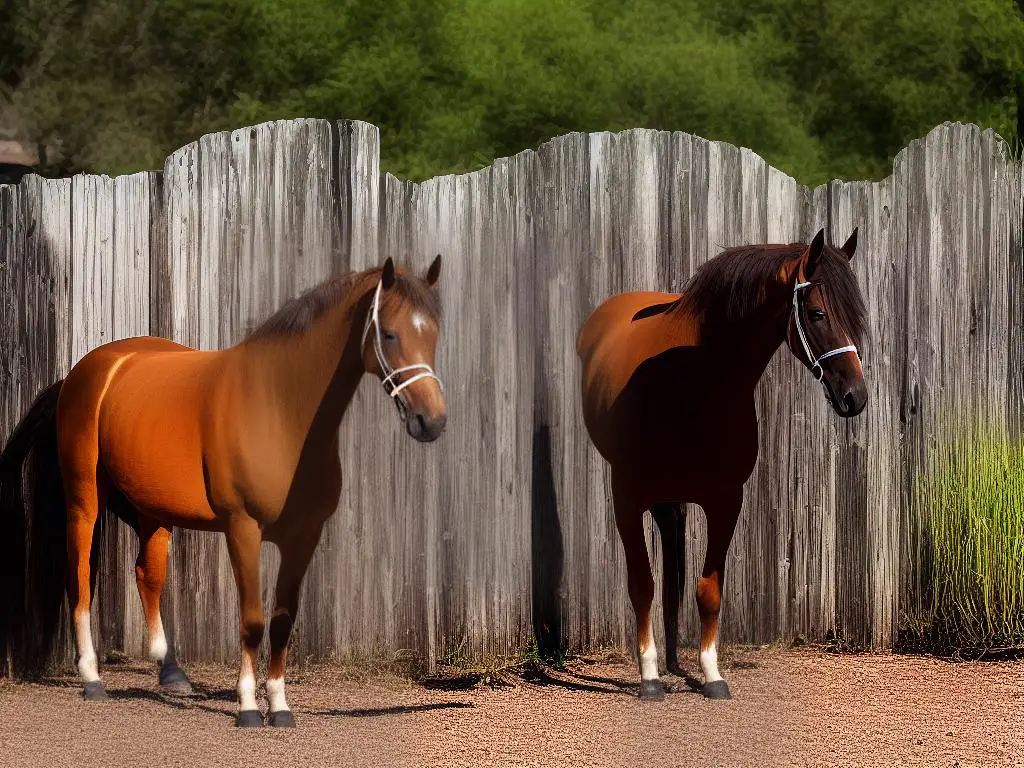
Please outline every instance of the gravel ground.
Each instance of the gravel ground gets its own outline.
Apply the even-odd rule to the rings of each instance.
[[[734,649],[723,666],[735,698],[727,702],[706,701],[676,678],[664,678],[678,687],[661,703],[641,703],[635,695],[638,678],[635,666],[610,659],[577,660],[544,678],[512,678],[509,686],[441,691],[382,674],[355,681],[350,670],[318,667],[296,672],[288,691],[298,729],[234,729],[234,670],[225,667],[189,666],[198,695],[185,701],[157,695],[154,671],[138,664],[107,665],[104,678],[112,699],[105,703],[84,703],[73,677],[40,684],[0,683],[0,766],[111,766],[343,766],[688,766],[692,765],[811,766],[1024,766],[1024,661],[954,664],[927,658],[889,655],[832,655],[813,649]]]

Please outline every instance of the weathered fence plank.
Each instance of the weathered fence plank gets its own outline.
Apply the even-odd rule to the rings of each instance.
[[[920,523],[908,494],[941,427],[966,426],[977,416],[1020,433],[1024,406],[1024,346],[1021,170],[994,133],[946,123],[898,154],[890,178],[804,188],[748,150],[679,133],[570,134],[474,173],[411,184],[379,172],[379,131],[364,123],[296,119],[206,136],[169,157],[163,172],[116,179],[89,176],[0,187],[0,434],[7,435],[35,395],[92,347],[114,338],[151,332],[204,350],[230,346],[287,299],[332,275],[380,264],[388,254],[420,271],[442,252],[441,294],[445,312],[438,362],[450,409],[449,430],[438,444],[422,446],[405,437],[389,400],[373,381],[360,388],[341,434],[344,492],[308,573],[294,651],[296,659],[409,649],[428,666],[469,655],[519,653],[533,637],[547,650],[628,643],[634,632],[606,467],[590,444],[581,421],[575,334],[588,313],[612,293],[633,289],[678,290],[700,265],[726,247],[748,242],[805,242],[823,225],[838,246],[857,225],[860,246],[853,263],[870,310],[869,337],[863,356],[872,401],[859,419],[844,423],[828,409],[819,387],[784,347],[772,360],[757,391],[761,448],[729,559],[722,634],[730,642],[837,636],[846,643],[887,647],[920,599]],[[237,599],[222,537],[176,530],[166,613],[183,659],[229,660],[237,656]],[[105,645],[141,655],[146,645],[131,565],[138,547],[128,527],[110,523],[97,610]],[[698,624],[692,596],[705,548],[703,514],[689,505],[680,627],[694,641]],[[278,554],[268,545],[263,555],[265,608],[271,611]],[[660,541],[646,522],[656,580],[661,578]]]
[[[113,228],[111,232],[110,275],[110,340],[150,334],[151,187],[157,180],[156,173],[139,173],[114,179],[108,188],[112,198]],[[138,591],[133,565],[139,549],[137,538],[129,526],[108,516],[104,522],[105,541],[100,568],[102,579],[96,588],[103,611],[102,634],[108,644],[116,637],[125,640],[115,644],[135,656],[144,656],[147,647],[146,626]]]

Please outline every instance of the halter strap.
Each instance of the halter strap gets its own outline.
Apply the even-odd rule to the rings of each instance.
[[[794,319],[798,334],[807,358],[810,363],[812,372],[817,380],[821,381],[823,377],[823,370],[820,364],[823,360],[842,354],[851,352],[860,357],[855,345],[849,345],[833,349],[823,353],[816,358],[812,352],[801,320],[799,308],[799,290],[811,286],[812,282],[802,282],[795,285],[793,293],[793,304],[792,308]]]
[[[401,392],[415,382],[431,378],[437,381],[443,392],[443,384],[431,366],[425,363],[415,363],[396,369],[391,368],[384,352],[379,316],[382,283],[378,281],[370,310],[367,314],[361,341],[361,350],[365,350],[366,340],[371,327],[374,329],[373,346],[376,358],[383,374],[382,384],[388,396],[395,398],[404,419],[408,404],[404,397],[398,397]],[[396,384],[402,375],[411,371],[419,371],[415,375],[406,380]]]

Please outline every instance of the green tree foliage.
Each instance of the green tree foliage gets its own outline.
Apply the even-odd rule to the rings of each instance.
[[[98,171],[115,173],[159,166],[170,151],[205,132],[294,116],[362,118],[381,127],[384,168],[412,179],[475,168],[567,132],[646,127],[681,130],[750,147],[806,184],[834,178],[877,178],[888,172],[894,152],[945,119],[976,122],[1013,140],[1017,115],[1016,95],[1024,81],[1024,17],[1015,0],[715,0],[377,0],[6,0],[0,4],[0,100],[46,148],[48,172]]]
[[[0,71],[10,107],[27,126],[32,138],[48,148],[45,171],[67,174],[78,170],[117,173],[157,167],[176,146],[210,129],[236,97],[236,73],[247,71],[251,40],[257,36],[260,19],[248,0],[10,0],[0,32]]]
[[[805,116],[807,131],[820,140],[827,161],[826,177],[877,177],[887,173],[893,156],[903,145],[945,120],[972,122],[994,129],[1010,142],[1016,135],[1015,85],[1024,81],[1024,20],[1017,0],[871,0],[861,3],[827,0],[722,0],[710,5],[717,28],[743,37],[762,40],[763,65],[792,86],[793,107]]]

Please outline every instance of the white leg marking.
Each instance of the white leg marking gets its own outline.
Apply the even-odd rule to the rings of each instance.
[[[647,629],[647,635],[650,639],[647,648],[639,650],[639,656],[642,680],[659,680],[657,648],[654,638],[653,629],[649,622]]]
[[[256,688],[256,682],[254,677],[251,672],[245,672],[239,679],[238,685],[239,705],[241,711],[246,711],[258,709],[255,696]]]
[[[79,654],[77,666],[83,681],[87,683],[99,680],[97,658],[92,641],[91,632],[90,614],[86,612],[75,618],[76,642]]]
[[[657,649],[655,643],[652,641],[647,648],[640,653],[641,676],[643,680],[655,680],[659,679]]]
[[[149,653],[152,660],[158,663],[162,664],[166,656],[168,648],[161,617],[157,615],[156,626],[150,631],[150,640]]]
[[[716,644],[712,642],[707,649],[701,651],[699,655],[699,661],[705,677],[705,683],[709,683],[723,679],[719,672],[718,667]]]
[[[285,682],[283,678],[269,678],[266,683],[266,687],[269,700],[269,712],[288,711],[289,709],[285,695]]]

